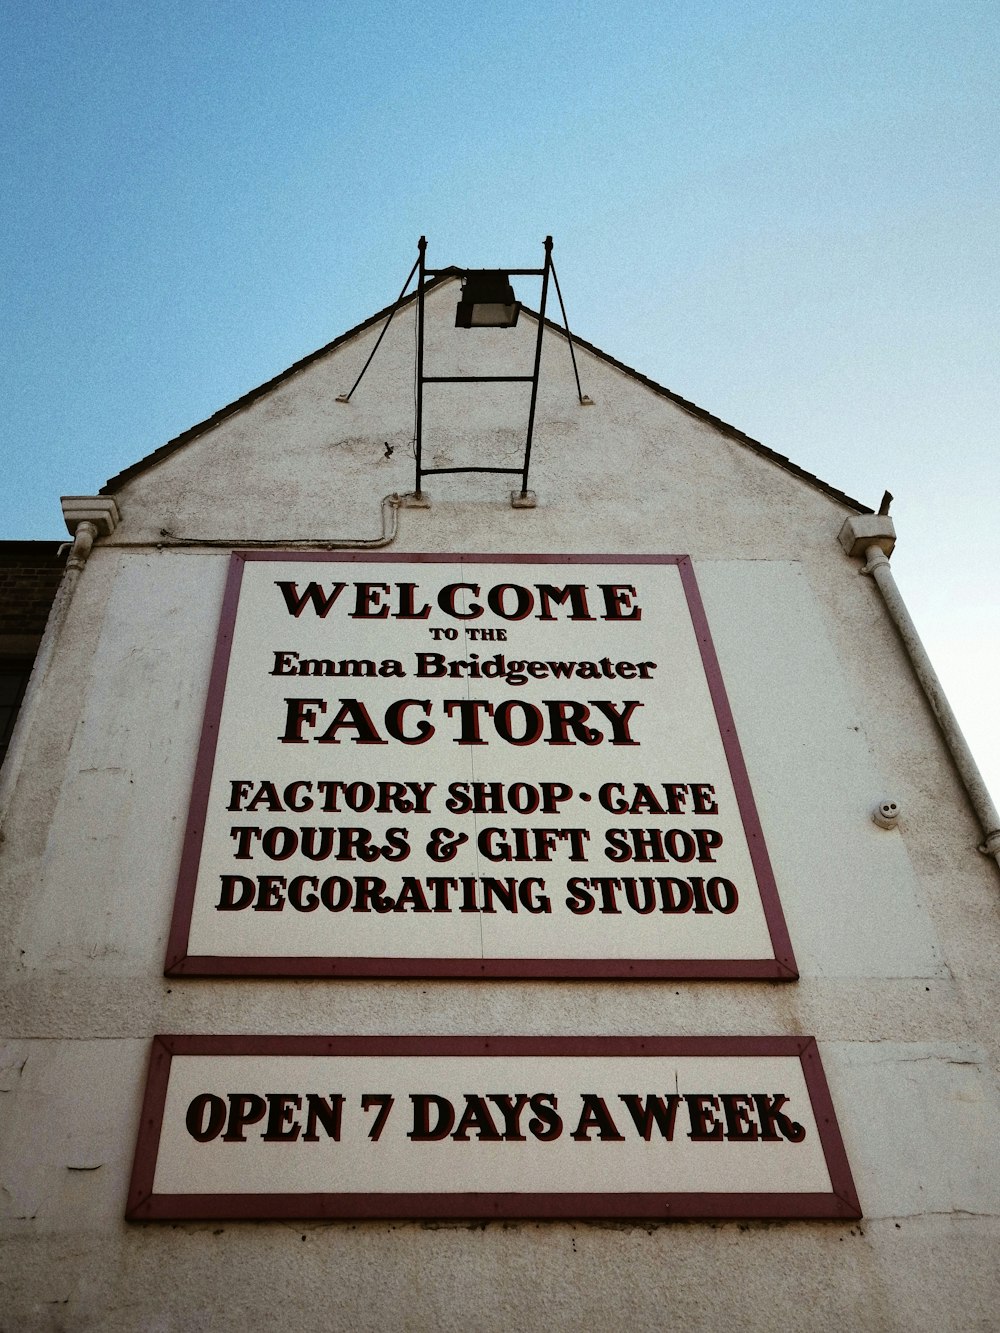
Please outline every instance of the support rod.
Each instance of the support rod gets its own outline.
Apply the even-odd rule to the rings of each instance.
[[[418,266],[419,258],[411,270],[398,297],[389,314],[375,344],[360,373],[348,393],[338,397],[337,402],[348,403],[355,390],[366,372],[377,351],[388,329],[397,310],[402,302],[410,282]]]
[[[461,473],[500,473],[516,475],[522,475],[522,469],[518,467],[509,468],[505,467],[479,466],[461,466],[463,467],[439,468],[427,468],[423,469],[423,475],[435,475]]]
[[[424,383],[475,383],[498,382],[531,382],[534,376],[524,375],[502,376],[424,376]]]
[[[486,269],[464,269],[460,271],[464,276],[470,273],[489,273],[501,271],[510,276],[543,276],[544,268],[508,268],[499,264],[496,268]],[[453,267],[444,269],[425,269],[425,276],[432,278],[447,276],[455,276],[456,271]]]
[[[563,300],[556,270],[553,262],[552,267],[552,274],[563,318],[564,327],[569,345],[574,373],[577,386],[579,403],[584,406],[585,400],[580,381],[572,336],[569,328],[565,305]]]
[[[418,243],[417,330],[417,361],[414,447],[416,463],[416,472],[415,493],[418,499],[422,494],[422,405],[424,374],[424,302],[426,242],[426,237],[422,235]]]

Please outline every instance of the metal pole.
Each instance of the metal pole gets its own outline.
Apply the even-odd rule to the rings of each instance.
[[[390,312],[374,346],[360,373],[348,393],[338,396],[336,401],[344,404],[349,403],[354,392],[370,365],[390,325],[395,314],[402,302],[407,288],[419,264],[415,263],[409,274],[397,299]]]
[[[537,396],[548,284],[549,274],[551,268],[552,236],[547,236],[544,243],[545,249],[545,258],[538,324],[538,334],[536,344],[532,387],[522,480],[521,496],[526,496],[533,430]]]
[[[572,336],[568,326],[568,320],[565,305],[563,300],[556,270],[552,263],[552,274],[561,309],[575,376],[580,404],[584,406],[585,398],[582,391],[575,354]]]
[[[415,494],[419,499],[422,491],[422,405],[424,338],[424,298],[426,239],[422,234],[418,243],[417,333],[416,401],[415,414],[415,447],[416,469]]]

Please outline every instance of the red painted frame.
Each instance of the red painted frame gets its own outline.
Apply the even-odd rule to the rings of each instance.
[[[537,1219],[552,1220],[587,1219],[807,1219],[858,1220],[862,1213],[815,1039],[809,1036],[732,1037],[602,1037],[194,1036],[162,1035],[154,1036],[125,1218],[131,1221],[228,1219],[241,1220]],[[799,1056],[831,1183],[831,1193],[704,1193],[482,1194],[478,1193],[155,1195],[153,1185],[172,1055],[402,1056],[613,1056]]]
[[[562,555],[546,554],[252,551],[233,552],[228,573],[189,808],[164,972],[169,976],[352,977],[471,979],[576,979],[797,980],[798,972],[748,775],[690,556],[681,555]],[[209,794],[242,578],[246,561],[333,562],[547,564],[657,564],[678,566],[745,832],[774,954],[773,958],[737,960],[698,959],[525,959],[330,957],[323,956],[245,957],[187,954]]]

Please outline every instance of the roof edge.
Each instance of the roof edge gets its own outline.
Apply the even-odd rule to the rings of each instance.
[[[253,403],[319,359],[388,317],[398,307],[394,304],[385,307],[227,405],[113,476],[100,489],[99,494],[108,495],[150,467],[162,461],[191,441]],[[699,420],[818,489],[834,500],[864,514],[873,514],[872,508],[823,480],[747,434],[611,355],[574,333],[571,341],[609,365],[629,376]],[[462,275],[461,268],[450,266],[426,284],[425,290],[430,290]],[[546,328],[565,337],[568,330],[547,317],[543,320]],[[417,295],[415,290],[398,303],[399,308],[415,300]],[[524,305],[521,312],[537,320],[539,313]]]
[[[721,433],[744,445],[822,491],[832,498],[853,508],[860,513],[873,514],[873,509],[793,462],[788,458],[692,402],[685,399],[634,368],[612,356],[573,332],[572,339],[573,344],[584,348],[601,360],[633,378],[696,418],[711,425]],[[565,337],[566,328],[545,317],[545,326]],[[537,318],[537,313],[525,308],[524,312]]]
[[[148,468],[164,460],[183,446],[257,400],[330,352],[389,316],[396,308],[401,308],[416,299],[418,292],[414,291],[397,303],[390,304],[322,346],[292,364],[277,375],[262,383],[127,467],[107,480],[97,493],[102,495],[113,494],[120,486]],[[462,271],[453,265],[425,284],[425,292],[462,275]]]

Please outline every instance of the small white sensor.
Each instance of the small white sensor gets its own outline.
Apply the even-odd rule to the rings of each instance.
[[[900,811],[899,803],[893,800],[884,800],[875,807],[872,813],[873,820],[880,828],[891,829],[897,828]]]

